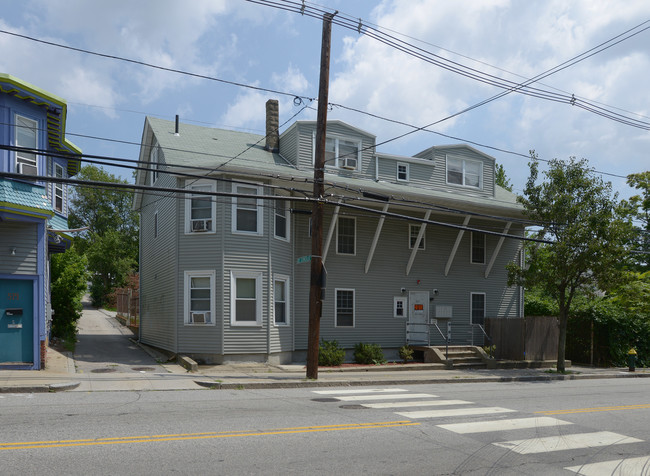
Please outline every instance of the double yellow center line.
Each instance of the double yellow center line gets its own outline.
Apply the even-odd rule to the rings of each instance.
[[[150,435],[123,437],[112,437],[102,438],[20,442],[0,443],[0,451],[5,450],[33,449],[87,446],[144,443],[164,441],[175,441],[204,439],[227,438],[254,436],[264,436],[288,434],[323,432],[355,430],[398,427],[420,425],[418,423],[406,420],[400,421],[365,423],[356,423],[320,426],[295,427],[253,431],[242,431],[190,433],[159,435]]]
[[[597,407],[578,409],[554,410],[538,411],[534,413],[537,413],[547,415],[560,415],[564,414],[587,413],[592,412],[613,411],[628,410],[641,409],[645,409],[650,408],[650,404],[638,404],[634,405],[611,406],[603,407]]]

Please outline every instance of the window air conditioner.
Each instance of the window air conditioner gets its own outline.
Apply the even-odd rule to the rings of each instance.
[[[202,219],[200,220],[192,220],[191,225],[192,223],[192,232],[200,232],[209,231],[211,223],[211,221],[209,220]]]
[[[206,314],[205,312],[201,313],[195,312],[191,312],[190,315],[190,319],[191,323],[196,324],[203,324],[209,321],[209,316],[207,320],[206,318]]]
[[[19,174],[30,175],[34,176],[38,175],[38,170],[37,166],[29,164],[23,163],[18,163],[18,172]]]

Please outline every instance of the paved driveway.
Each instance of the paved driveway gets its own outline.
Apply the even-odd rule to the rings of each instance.
[[[158,362],[130,339],[137,339],[130,329],[124,326],[113,317],[92,307],[89,301],[84,300],[83,314],[78,323],[78,340],[74,354],[75,366],[78,373],[146,372],[156,372],[163,373],[167,372]]]

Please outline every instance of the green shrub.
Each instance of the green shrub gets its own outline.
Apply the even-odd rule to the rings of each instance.
[[[74,247],[64,253],[54,254],[51,259],[51,303],[53,314],[51,331],[53,336],[63,339],[67,342],[74,343],[76,339],[76,326],[82,311],[81,300],[86,290],[87,283],[86,266],[86,260],[84,256],[77,253]]]
[[[356,363],[363,364],[382,364],[386,362],[381,348],[378,344],[358,343],[354,345],[354,358]]]
[[[405,362],[408,362],[413,360],[414,350],[408,345],[403,345],[399,350],[399,355],[401,359]]]
[[[338,366],[342,364],[345,357],[345,353],[344,349],[340,348],[338,343],[336,340],[328,341],[322,340],[319,349],[319,355],[318,362],[319,366]]]

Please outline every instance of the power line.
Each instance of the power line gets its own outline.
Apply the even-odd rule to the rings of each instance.
[[[313,98],[283,91],[260,87],[210,76],[173,68],[166,67],[138,60],[118,56],[70,46],[48,41],[18,33],[0,29],[0,33],[17,37],[44,44],[55,47],[69,50],[104,58],[130,63],[155,69],[217,82],[250,89],[258,91],[276,94],[310,101],[316,99]]]
[[[293,201],[305,203],[311,203],[317,201],[322,203],[393,218],[459,230],[468,231],[523,241],[551,244],[554,242],[524,236],[514,235],[432,220],[427,220],[398,213],[374,209],[330,199],[307,196],[303,197],[276,195],[250,194],[216,191],[191,190],[182,188],[172,188],[111,182],[87,181],[77,179],[36,175],[38,176],[29,176],[29,180],[51,183],[58,183],[104,189],[118,189],[136,192],[162,192],[167,194],[189,195],[200,195],[218,197],[243,198],[262,200],[274,200]],[[0,178],[25,180],[25,175],[7,172],[0,172]],[[168,198],[175,198],[168,195]]]

